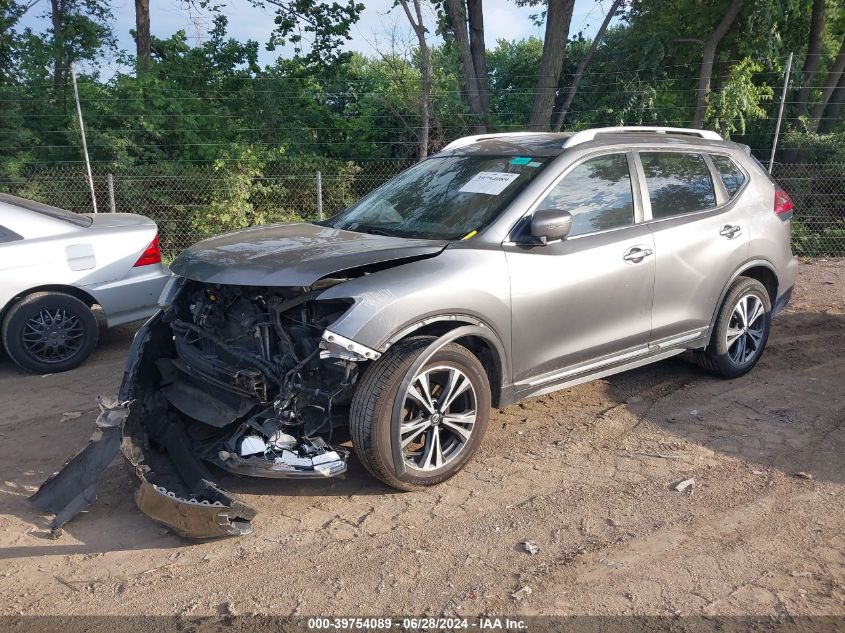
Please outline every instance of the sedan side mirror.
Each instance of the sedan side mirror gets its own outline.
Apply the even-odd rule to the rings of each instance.
[[[539,240],[542,244],[546,244],[547,242],[565,239],[571,230],[572,224],[572,215],[567,211],[556,209],[539,209],[534,212],[531,222],[531,236]]]

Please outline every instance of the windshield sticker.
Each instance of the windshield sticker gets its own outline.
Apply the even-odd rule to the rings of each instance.
[[[514,157],[510,162],[510,164],[515,165],[525,165],[530,164],[532,160],[531,157]]]
[[[498,195],[512,182],[521,174],[500,172],[479,172],[459,189],[459,192]]]
[[[526,166],[534,168],[539,167],[543,164],[542,163],[537,161],[533,161],[526,164],[528,165]]]

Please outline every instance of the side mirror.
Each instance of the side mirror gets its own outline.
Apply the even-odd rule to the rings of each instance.
[[[572,224],[572,217],[570,213],[566,211],[557,209],[537,209],[532,216],[530,231],[532,236],[545,245],[548,241],[553,241],[565,239],[571,230]]]

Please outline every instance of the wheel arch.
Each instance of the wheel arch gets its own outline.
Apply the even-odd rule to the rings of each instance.
[[[772,307],[775,305],[778,293],[779,281],[775,266],[769,261],[764,259],[753,259],[744,263],[735,270],[724,286],[712,313],[708,333],[712,333],[720,309],[730,288],[739,277],[750,277],[762,283],[769,295]]]
[[[4,320],[9,309],[17,302],[32,294],[40,292],[57,292],[69,295],[78,299],[84,303],[90,308],[98,302],[91,294],[75,286],[58,284],[46,284],[27,289],[16,293],[0,310],[0,324]]]
[[[469,349],[481,362],[487,375],[491,390],[491,401],[494,407],[499,408],[507,405],[511,402],[508,357],[504,346],[496,332],[488,325],[476,317],[459,314],[444,314],[432,317],[403,328],[388,339],[387,345],[391,346],[410,336],[429,335],[437,338],[432,344],[438,348],[449,342],[457,343]]]

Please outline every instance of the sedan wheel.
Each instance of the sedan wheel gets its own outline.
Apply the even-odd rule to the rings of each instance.
[[[41,362],[49,364],[60,363],[69,359],[79,352],[85,336],[80,317],[62,307],[52,309],[46,308],[29,318],[24,325],[22,337],[23,346],[31,357]]]
[[[76,367],[86,360],[96,346],[98,335],[97,321],[87,305],[75,297],[60,292],[38,292],[27,296],[12,307],[7,314],[2,326],[2,340],[10,357],[22,368],[41,373],[57,373]]]

